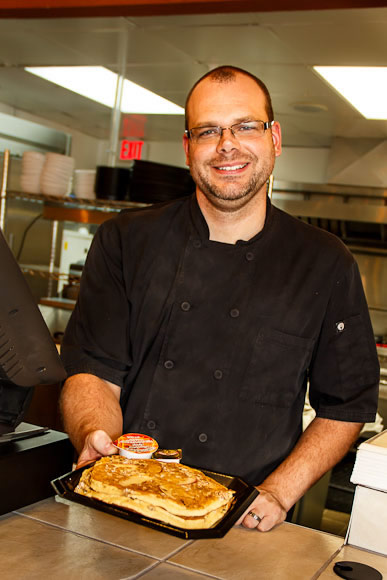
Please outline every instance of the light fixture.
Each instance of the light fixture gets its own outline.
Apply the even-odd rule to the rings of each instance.
[[[326,105],[318,103],[312,102],[308,102],[304,101],[306,102],[297,102],[291,103],[291,107],[298,112],[305,113],[319,113],[326,112],[328,111],[328,107]]]
[[[103,67],[97,66],[63,66],[59,67],[24,67],[26,71],[74,92],[111,108],[114,106],[117,82],[117,74]],[[126,79],[124,81],[121,109],[122,113],[184,115],[184,109],[168,100]]]
[[[326,80],[331,85],[363,115],[366,119],[387,119],[387,67],[340,66],[313,66],[314,70]]]

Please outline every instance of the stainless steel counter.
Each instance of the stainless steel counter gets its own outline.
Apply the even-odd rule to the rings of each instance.
[[[387,558],[343,545],[343,538],[295,525],[286,523],[267,533],[235,527],[223,539],[209,540],[183,540],[59,498],[50,498],[0,517],[0,576],[3,580],[38,579],[60,580],[79,579],[83,580],[143,578],[147,580],[203,580],[210,578],[226,580],[244,580],[251,577],[267,580],[292,580],[338,578],[332,571],[334,560],[349,559],[363,562],[376,567],[387,578]]]

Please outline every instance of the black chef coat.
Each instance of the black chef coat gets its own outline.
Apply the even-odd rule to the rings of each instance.
[[[210,241],[208,227],[194,196],[158,206],[125,211],[99,228],[89,252],[82,278],[79,298],[64,337],[62,355],[68,374],[91,373],[120,386],[125,432],[141,432],[153,436],[163,448],[183,448],[183,458],[186,463],[239,476],[254,484],[261,482],[291,451],[300,435],[306,385],[310,380],[310,401],[319,417],[356,422],[374,421],[376,408],[379,370],[372,329],[357,267],[353,257],[338,238],[290,216],[268,203],[264,229],[249,241],[240,241],[233,245]]]

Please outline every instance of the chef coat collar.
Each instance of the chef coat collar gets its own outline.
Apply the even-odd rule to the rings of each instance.
[[[190,209],[191,222],[194,228],[195,232],[203,242],[214,243],[218,244],[222,242],[214,242],[209,239],[209,229],[203,214],[197,201],[196,194],[193,194],[191,198]],[[254,243],[263,237],[267,232],[273,219],[272,205],[269,197],[267,195],[266,202],[266,213],[264,225],[261,231],[259,232],[249,240],[238,240],[235,245],[249,245]]]

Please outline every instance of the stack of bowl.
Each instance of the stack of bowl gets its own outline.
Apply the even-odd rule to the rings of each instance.
[[[43,194],[60,197],[64,197],[71,192],[71,185],[74,166],[74,158],[68,156],[55,153],[46,153],[46,159],[41,176],[41,190]]]
[[[96,195],[94,189],[96,170],[91,170],[79,169],[75,170],[74,177],[74,193],[75,197],[83,199],[95,199]]]
[[[20,181],[21,190],[26,193],[39,194],[41,190],[40,185],[42,171],[45,163],[45,154],[35,151],[24,151],[22,158],[22,163]]]

